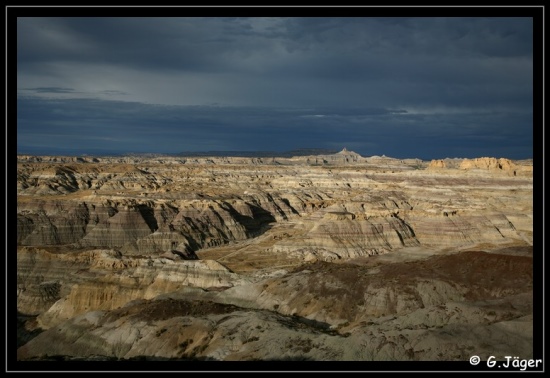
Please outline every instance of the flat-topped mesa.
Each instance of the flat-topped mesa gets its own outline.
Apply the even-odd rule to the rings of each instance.
[[[479,170],[489,171],[492,173],[496,173],[505,174],[509,176],[527,176],[532,174],[532,164],[522,164],[522,161],[514,161],[505,158],[483,157],[470,159],[435,159],[430,161],[427,168],[430,169],[457,169],[466,171]]]
[[[515,164],[511,160],[503,158],[497,159],[493,157],[480,157],[482,158],[468,159],[464,159],[458,168],[463,169],[491,169],[512,170],[515,168]]]

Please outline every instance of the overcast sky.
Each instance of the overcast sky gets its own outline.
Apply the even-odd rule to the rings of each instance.
[[[531,18],[385,18],[259,18],[170,18],[138,17],[45,18],[17,18],[17,153],[88,154],[143,152],[158,153],[177,153],[182,151],[241,150],[285,151],[300,148],[349,149],[366,156],[383,155],[400,158],[501,157],[516,159],[533,158],[533,22]]]

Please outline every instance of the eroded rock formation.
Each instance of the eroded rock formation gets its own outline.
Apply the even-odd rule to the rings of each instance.
[[[503,158],[449,159],[427,162],[379,157],[364,157],[346,150],[336,154],[290,158],[52,157],[20,156],[18,165],[17,232],[17,296],[20,316],[19,360],[44,359],[51,357],[128,359],[138,357],[173,359],[246,360],[263,359],[356,360],[464,360],[474,351],[481,356],[499,353],[532,355],[532,290],[533,198],[532,161],[511,161]]]

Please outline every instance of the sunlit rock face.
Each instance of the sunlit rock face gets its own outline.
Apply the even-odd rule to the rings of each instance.
[[[533,160],[515,161],[503,158],[443,159],[426,162],[416,159],[395,159],[384,156],[363,157],[346,149],[337,154],[283,158],[203,157],[55,157],[19,156],[17,179],[17,290],[19,359],[78,358],[134,358],[240,360],[273,359],[348,360],[466,360],[474,349],[478,355],[532,355],[533,331]]]
[[[162,293],[174,291],[182,287],[225,288],[233,286],[234,282],[239,282],[239,277],[214,260],[199,260],[191,261],[181,258],[176,254],[167,254],[154,258],[126,258],[117,250],[90,250],[69,254],[49,252],[32,248],[19,249],[18,258],[18,303],[19,311],[30,314],[43,312],[39,318],[40,326],[46,328],[91,309],[111,309],[119,307],[134,299],[151,298]]]

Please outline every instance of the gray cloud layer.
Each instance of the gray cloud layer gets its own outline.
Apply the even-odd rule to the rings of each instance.
[[[533,107],[533,26],[531,18],[364,18],[152,18],[67,18],[19,18],[17,23],[18,93],[18,149],[73,147],[125,152],[176,152],[186,150],[284,150],[307,147],[348,148],[365,155],[384,154],[389,156],[426,158],[491,156],[517,158],[532,157]]]

